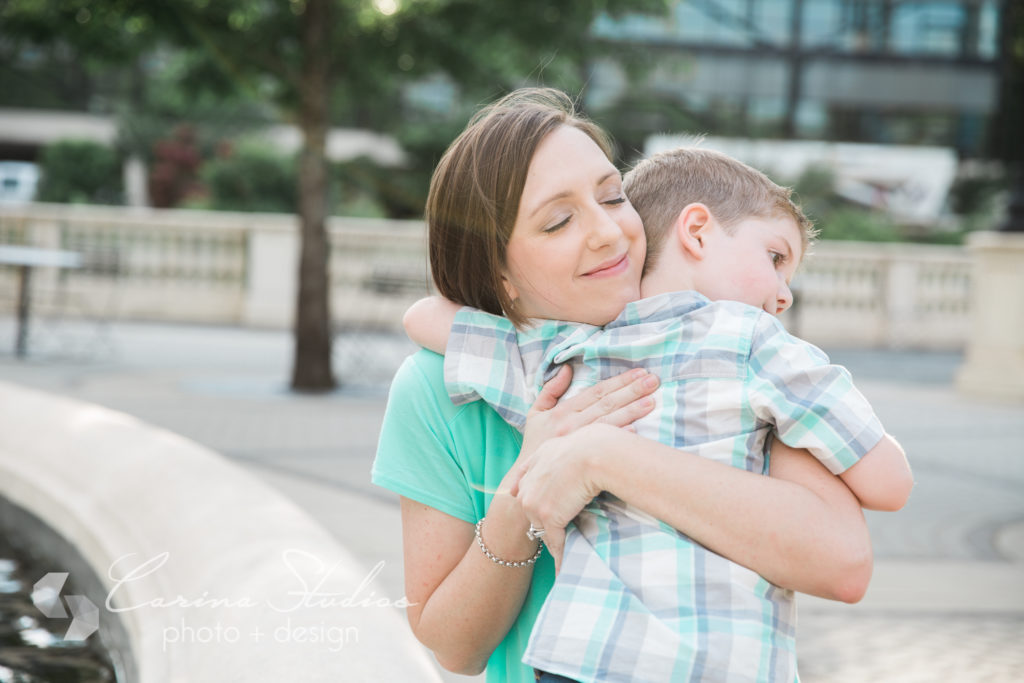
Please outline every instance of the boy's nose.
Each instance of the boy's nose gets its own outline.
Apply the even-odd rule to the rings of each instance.
[[[782,282],[777,294],[776,315],[778,315],[790,308],[793,302],[793,295],[791,289],[788,284]]]

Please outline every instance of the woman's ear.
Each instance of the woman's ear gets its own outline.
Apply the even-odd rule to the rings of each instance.
[[[506,274],[502,274],[502,284],[510,301],[515,302],[519,297],[518,291],[508,278]]]
[[[704,205],[700,203],[690,203],[682,209],[676,219],[675,227],[676,237],[679,241],[683,251],[693,258],[700,260],[704,258],[704,238],[710,228],[711,222],[710,210]]]

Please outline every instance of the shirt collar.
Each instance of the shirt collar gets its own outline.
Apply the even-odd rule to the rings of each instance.
[[[681,291],[664,293],[635,301],[628,304],[616,319],[607,325],[606,330],[642,322],[656,322],[675,319],[679,318],[711,303],[704,295],[692,290]]]

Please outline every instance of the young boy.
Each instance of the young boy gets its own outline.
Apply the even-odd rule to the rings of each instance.
[[[563,363],[573,363],[573,391],[632,367],[644,367],[661,377],[657,409],[635,424],[637,434],[756,473],[764,473],[771,434],[793,447],[807,448],[846,483],[866,507],[897,510],[906,502],[911,482],[905,459],[841,367],[831,365],[820,350],[787,334],[774,317],[793,303],[788,284],[810,241],[812,227],[786,191],[741,162],[708,150],[684,148],[643,161],[625,177],[624,189],[643,221],[649,246],[640,296],[606,327],[542,320],[529,329],[516,330],[507,320],[435,298],[417,304],[405,317],[410,337],[439,352],[450,329],[445,362],[446,385],[456,404],[482,398],[519,429],[543,385]],[[753,572],[718,555],[634,507],[603,493],[585,508],[568,530],[558,576],[535,626],[523,661],[539,669],[579,680],[712,680],[793,681],[796,677],[793,592],[775,587]]]

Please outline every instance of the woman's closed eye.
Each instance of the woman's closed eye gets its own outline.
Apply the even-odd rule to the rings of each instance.
[[[558,222],[542,229],[542,233],[549,234],[554,233],[567,225],[572,220],[572,213]],[[625,204],[628,201],[624,195],[618,195],[601,202],[605,205],[612,206],[617,206]]]
[[[570,214],[557,223],[544,228],[542,230],[543,233],[548,234],[554,233],[567,225],[570,221],[572,216]]]

